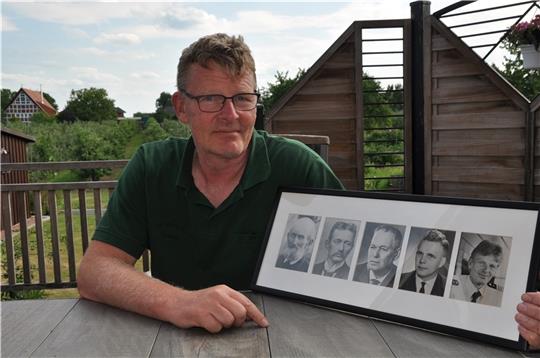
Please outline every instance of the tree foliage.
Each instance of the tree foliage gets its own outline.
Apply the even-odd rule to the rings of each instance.
[[[0,98],[1,104],[1,106],[2,112],[8,104],[9,104],[16,92],[11,91],[11,90],[6,88],[2,88],[1,91],[1,100]]]
[[[43,96],[55,110],[59,110],[57,109],[59,108],[54,98],[49,94],[45,92],[43,92]]]
[[[172,95],[167,92],[161,92],[160,96],[156,99],[155,103],[156,111],[154,117],[157,122],[161,123],[167,119],[173,119],[176,117],[174,113],[172,102]]]
[[[116,119],[116,112],[114,102],[115,101],[109,98],[106,90],[102,88],[96,88],[92,87],[78,90],[72,90],[65,109],[71,113],[72,113],[75,119],[81,121],[94,121],[98,122]]]
[[[265,111],[267,114],[271,110],[275,103],[297,83],[306,72],[306,70],[299,68],[298,71],[294,77],[289,77],[289,71],[282,72],[278,71],[274,76],[275,82],[266,84],[268,86],[261,89],[261,96]]]
[[[532,70],[528,70],[523,67],[523,60],[521,54],[521,52],[516,44],[509,42],[507,39],[503,41],[503,47],[509,52],[510,56],[504,56],[503,69],[494,66],[503,76],[527,98],[532,101],[536,96],[540,94],[540,69]]]

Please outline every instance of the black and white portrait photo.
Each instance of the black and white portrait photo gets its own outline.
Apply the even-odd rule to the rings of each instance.
[[[462,233],[459,248],[458,257],[452,282],[452,286],[450,294],[450,298],[476,303],[500,307],[501,305],[506,276],[506,272],[512,239],[511,237],[473,233]]]
[[[352,252],[355,245],[356,239],[360,225],[360,221],[334,218],[327,218],[324,225],[322,235],[317,252],[316,258],[316,262],[311,273],[320,275],[343,279],[347,279],[349,274],[350,269]]]
[[[400,256],[405,226],[367,222],[364,232],[358,262],[355,269],[353,280],[370,284],[388,287],[393,287],[397,268],[396,265]]]
[[[400,279],[399,286],[400,289],[412,291],[423,294],[438,296],[443,296],[448,276],[448,267],[455,236],[455,231],[442,230],[433,228],[426,228],[412,227],[410,233],[404,265]]]
[[[280,248],[278,259],[276,263],[276,267],[281,268],[298,271],[307,272],[313,251],[313,244],[317,235],[318,230],[321,218],[320,216],[311,216],[294,214],[290,214],[288,218],[287,224]]]

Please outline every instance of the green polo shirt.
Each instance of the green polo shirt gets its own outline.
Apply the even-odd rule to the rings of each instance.
[[[192,139],[171,139],[142,145],[126,167],[110,200],[107,211],[96,229],[93,239],[112,244],[138,259],[145,248],[150,249],[152,275],[168,283],[189,289],[197,289],[219,284],[225,284],[236,289],[245,289],[249,287],[277,191],[279,186],[296,186],[343,189],[342,185],[325,162],[313,151],[301,143],[259,131],[254,133],[250,146],[248,163],[240,183],[231,194],[219,207],[215,208],[195,186],[191,172],[195,146]]]

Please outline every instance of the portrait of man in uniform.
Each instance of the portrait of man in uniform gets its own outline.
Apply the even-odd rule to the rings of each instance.
[[[396,264],[400,256],[404,230],[406,226],[375,223],[368,223],[367,222],[358,262],[353,278],[354,281],[362,282],[385,287],[393,287],[397,268]]]
[[[283,240],[281,246],[279,255],[276,263],[276,267],[297,271],[307,272],[311,258],[313,248],[313,244],[317,234],[319,223],[321,218],[317,216],[310,216],[291,214],[289,217]]]
[[[500,307],[502,300],[506,270],[507,260],[511,244],[511,238],[507,237],[491,235],[467,233],[462,233],[460,247],[450,294],[450,298],[466,301],[473,303],[482,304]]]
[[[399,286],[400,289],[412,291],[422,294],[438,296],[443,296],[447,279],[448,265],[455,232],[436,229],[427,229],[412,227],[408,246],[406,263],[414,264],[414,269],[408,271],[404,268],[404,272],[401,276]]]
[[[356,237],[360,222],[358,221],[344,219],[328,218],[325,222],[321,239],[317,253],[316,263],[313,268],[312,273],[324,276],[345,279],[349,277],[351,254],[355,245]]]

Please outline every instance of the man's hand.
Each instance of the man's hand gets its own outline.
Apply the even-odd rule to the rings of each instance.
[[[136,270],[133,266],[136,259],[123,251],[111,245],[94,240],[89,246],[81,263],[78,278],[78,287],[81,297],[115,306],[127,310],[169,322],[179,327],[185,328],[192,327],[202,327],[211,332],[218,332],[224,328],[241,325],[247,320],[251,320],[263,327],[268,326],[268,322],[264,316],[246,296],[224,285],[216,286],[196,291],[190,291],[175,287]]]
[[[176,314],[172,315],[170,321],[177,326],[185,328],[194,326],[201,327],[213,333],[217,333],[224,328],[235,327],[239,327],[247,320],[252,320],[262,327],[268,327],[268,321],[255,305],[244,295],[224,285],[220,285],[196,291],[184,291],[181,300],[178,304],[182,306],[176,307]]]
[[[531,348],[540,349],[540,292],[529,292],[522,295],[523,302],[517,306],[518,313],[515,315],[515,319],[518,324],[518,329],[522,337],[529,342]]]

